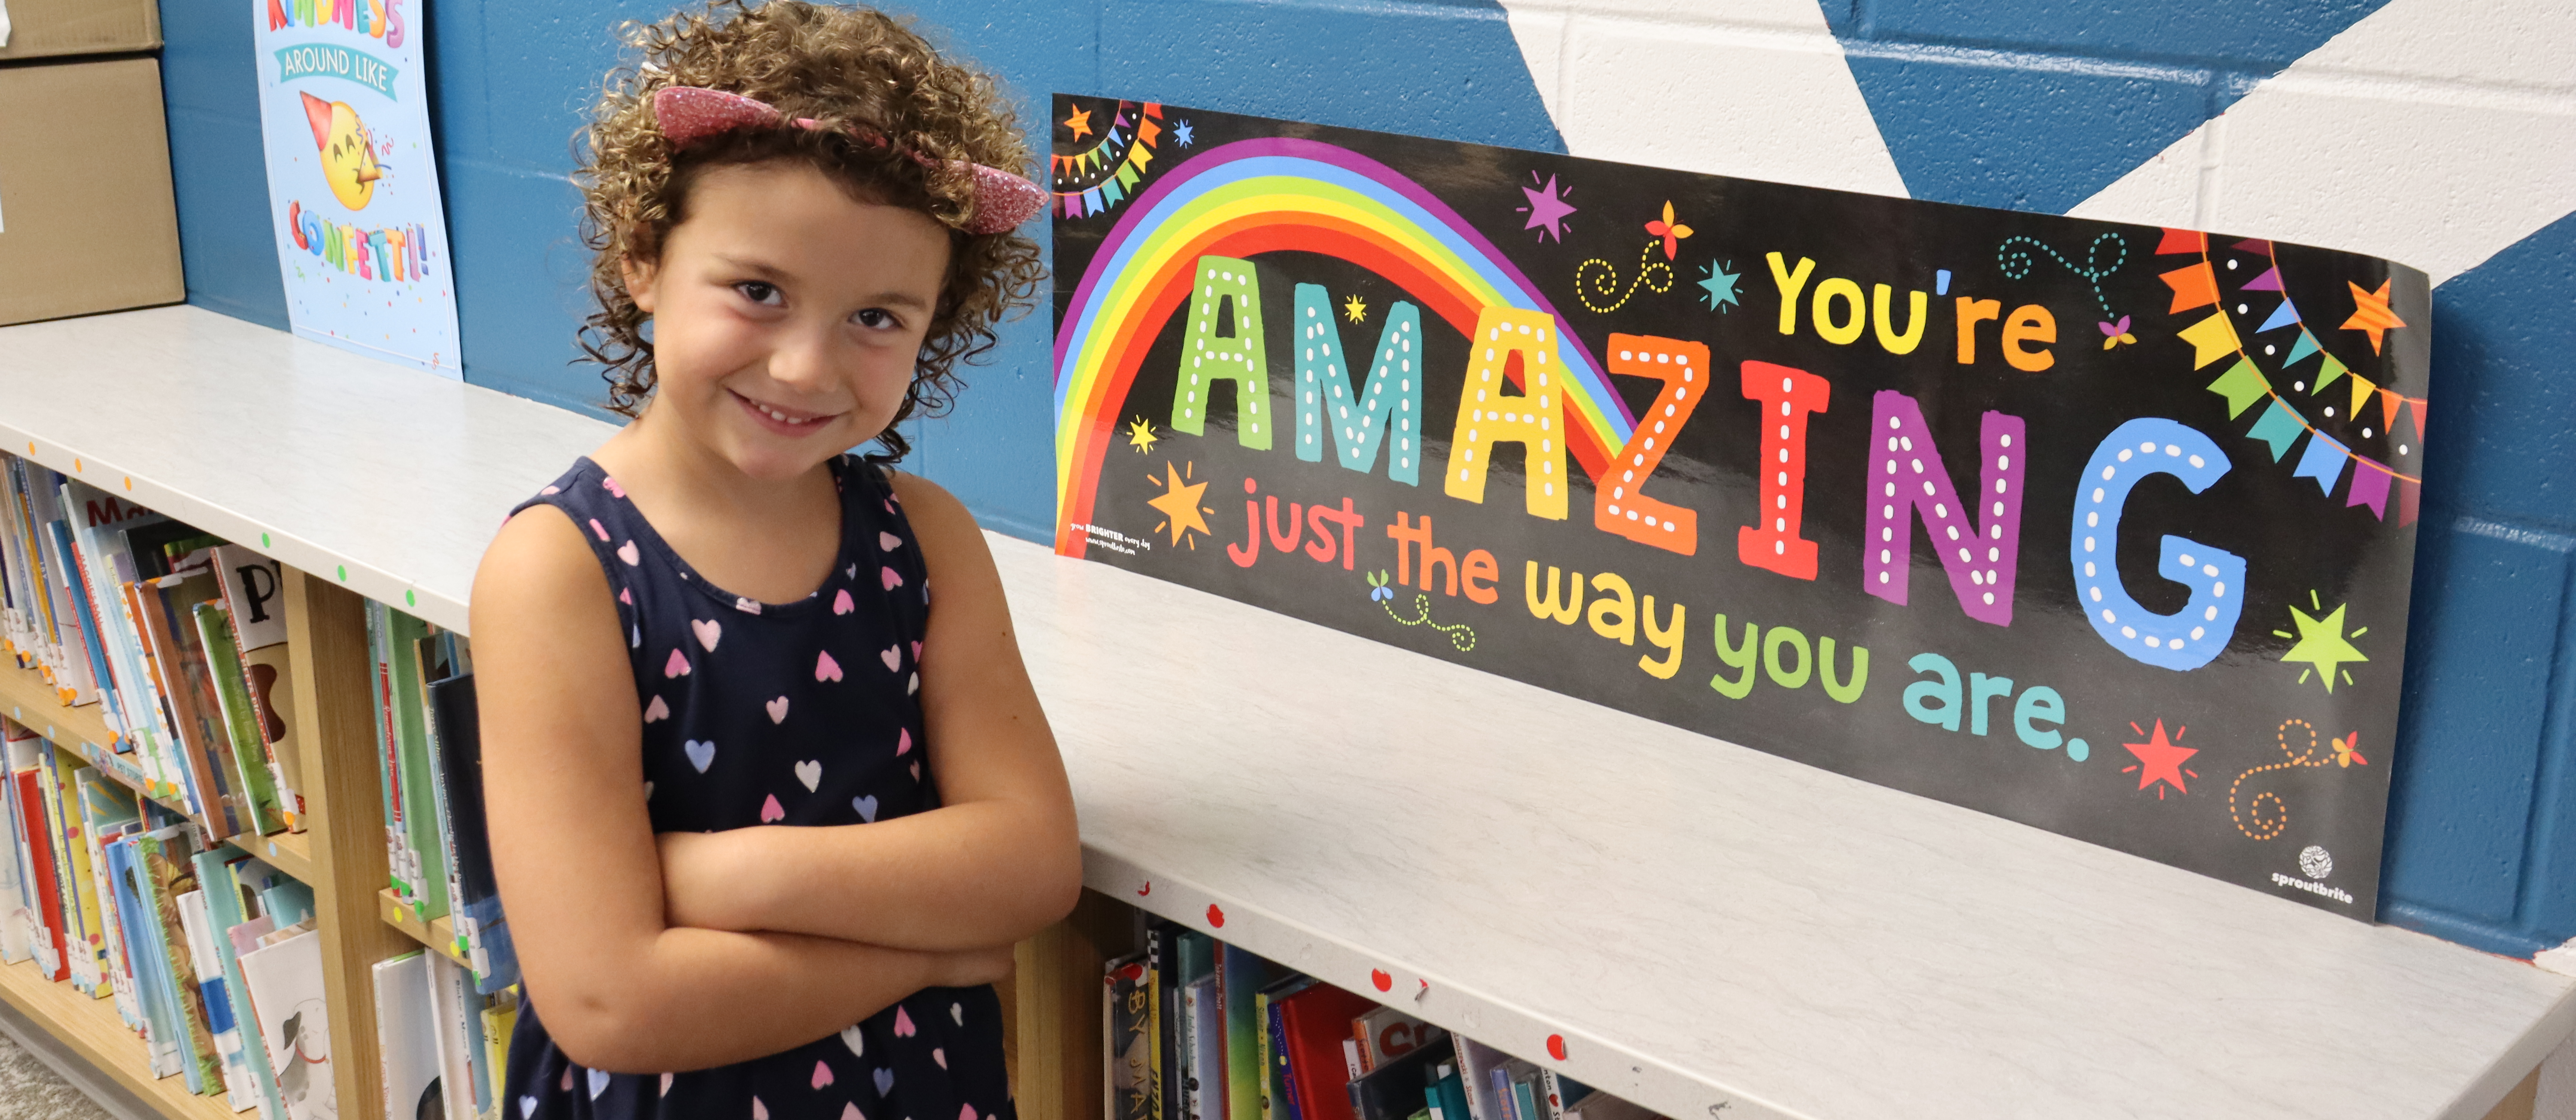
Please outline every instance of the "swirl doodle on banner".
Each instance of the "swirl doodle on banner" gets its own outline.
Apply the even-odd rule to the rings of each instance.
[[[2286,760],[2249,769],[2240,774],[2231,785],[2229,803],[2231,817],[2242,834],[2253,840],[2266,841],[2277,837],[2287,828],[2288,814],[2285,802],[2276,794],[2267,790],[2256,793],[2249,799],[2240,796],[2246,779],[2265,772],[2303,768],[2321,768],[2339,763],[2350,765],[2343,757],[2353,752],[2347,741],[2357,740],[2358,734],[2334,741],[2336,757],[2319,756],[2316,729],[2306,720],[2294,717],[2283,721],[2276,730],[2276,737]],[[2293,751],[2288,736],[2292,724],[2306,730],[2308,738],[2305,749]]]
[[[2115,232],[2105,232],[2096,237],[2086,248],[2084,266],[2080,267],[2046,244],[2028,236],[2016,236],[2005,239],[1997,248],[1998,267],[2009,279],[2020,280],[2026,278],[2036,263],[2030,252],[2034,248],[2089,284],[2104,315],[2102,326],[2119,325],[2119,330],[2105,332],[2116,336],[2126,334],[2126,317],[2116,316],[2101,290],[2101,282],[2124,265],[2128,254],[2125,239]],[[2107,241],[2118,252],[2116,258],[2107,266],[2097,263],[2098,252]]]
[[[1414,601],[1415,618],[1407,619],[1397,614],[1390,603],[1394,596],[1387,573],[1382,570],[1364,577],[1371,589],[1369,594],[1371,601],[1379,603],[1390,619],[1406,627],[1426,626],[1445,635],[1459,653],[1473,652],[1476,642],[1475,630],[1464,624],[1440,624],[1429,619],[1428,612],[1430,601],[1427,595],[1417,594]]]
[[[1118,101],[1105,127],[1093,119],[1098,110],[1078,108],[1058,124],[1075,141],[1096,135],[1097,142],[1080,151],[1050,154],[1050,185],[1054,210],[1067,218],[1108,212],[1133,195],[1150,169],[1163,132],[1161,104]]]
[[[1589,258],[1578,266],[1575,279],[1577,296],[1586,308],[1596,313],[1606,313],[1618,310],[1632,299],[1641,285],[1653,293],[1660,294],[1669,291],[1673,281],[1672,269],[1665,262],[1648,259],[1659,245],[1650,241],[1641,250],[1638,270],[1623,292],[1618,285],[1618,274],[1614,266],[1600,258]],[[1610,300],[1606,305],[1595,302],[1595,295]]]
[[[2207,388],[2226,399],[2231,420],[2254,408],[2258,416],[2245,437],[2265,443],[2274,462],[2283,462],[2304,435],[2309,440],[2292,468],[2294,477],[2311,478],[2330,499],[2350,462],[2353,466],[2344,507],[2365,507],[2383,521],[2394,489],[2400,526],[2413,523],[2419,514],[2421,481],[2419,462],[2428,401],[2381,386],[2350,368],[2322,346],[2288,296],[2272,243],[2255,238],[2238,242],[2231,248],[2256,257],[2263,267],[2259,274],[2239,287],[2238,313],[2250,316],[2256,292],[2280,301],[2252,332],[2264,356],[2278,360],[2277,376],[2292,379],[2292,389],[2325,399],[2318,407],[2323,420],[2359,425],[2360,439],[2395,443],[2395,462],[2381,462],[2328,435],[2315,421],[2283,397],[2250,350],[2221,298],[2217,267],[2203,232],[2167,229],[2157,255],[2196,255],[2199,260],[2159,275],[2174,294],[2169,315],[2215,307],[2212,315],[2177,332],[2193,348],[2195,370],[2235,358]],[[2405,326],[2387,307],[2389,284],[2372,293],[2348,282],[2357,309],[2344,328],[2369,332],[2376,354],[2386,331]],[[2279,353],[2282,342],[2261,342],[2261,335],[2296,327],[2285,355]],[[2411,412],[2415,436],[2410,440],[2395,429],[2400,414]],[[2299,374],[2295,368],[2312,357],[2320,361],[2313,375]],[[2367,422],[2364,409],[2376,404],[2377,422]],[[2330,397],[2325,390],[2341,380],[2349,384]],[[2242,272],[2238,258],[2225,261],[2229,272]]]

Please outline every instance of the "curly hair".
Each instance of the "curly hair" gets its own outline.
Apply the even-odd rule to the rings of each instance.
[[[885,449],[878,461],[898,460],[910,449],[899,429],[904,418],[945,411],[960,386],[957,363],[980,361],[996,344],[996,326],[1006,312],[1029,309],[1045,276],[1035,242],[1014,232],[972,236],[958,228],[973,215],[974,179],[947,162],[958,159],[1016,171],[1032,164],[1020,125],[988,74],[942,56],[908,25],[870,8],[772,0],[753,9],[740,0],[713,0],[704,13],[685,12],[654,24],[626,24],[620,35],[641,58],[608,74],[591,122],[575,137],[583,156],[577,179],[584,196],[583,241],[592,252],[591,286],[599,304],[578,335],[583,353],[604,367],[610,411],[636,418],[657,385],[653,345],[644,330],[648,318],[625,288],[625,263],[656,260],[668,234],[686,218],[690,189],[708,168],[729,165],[795,161],[813,166],[865,201],[920,210],[948,226],[951,250],[947,272],[905,399],[877,441]],[[672,85],[718,89],[765,101],[789,117],[813,118],[819,128],[745,129],[674,151],[655,121],[650,103],[657,90]],[[857,141],[851,131],[887,142]]]

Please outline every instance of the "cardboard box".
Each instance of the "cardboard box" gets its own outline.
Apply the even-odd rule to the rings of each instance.
[[[0,63],[72,55],[155,50],[162,44],[157,4],[152,0],[2,0],[10,28],[5,44],[0,44]]]
[[[57,62],[0,67],[0,180],[0,325],[181,301],[185,295],[157,59],[145,57],[85,62]]]

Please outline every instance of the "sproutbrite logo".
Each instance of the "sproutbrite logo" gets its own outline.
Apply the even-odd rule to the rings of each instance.
[[[2305,875],[2312,879],[2324,879],[2331,875],[2334,865],[2331,854],[2321,846],[2311,845],[2303,849],[2298,858],[2300,868]]]

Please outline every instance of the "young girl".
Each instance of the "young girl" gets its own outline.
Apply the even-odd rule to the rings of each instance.
[[[989,983],[1007,974],[1012,944],[1067,913],[1079,888],[1079,855],[1067,780],[1015,645],[1000,583],[979,531],[959,502],[929,483],[882,467],[906,449],[894,425],[946,396],[955,362],[990,348],[998,315],[1029,300],[1041,276],[1034,244],[1010,231],[1040,203],[1018,127],[989,81],[877,12],[778,0],[674,18],[634,33],[642,65],[613,75],[590,130],[586,193],[599,299],[584,347],[610,367],[612,405],[632,422],[514,513],[483,558],[472,600],[488,807],[496,870],[525,976],[525,997],[506,1063],[508,1118],[647,1117],[1011,1120],[998,1002]],[[866,460],[843,452],[873,439],[887,452]]]

